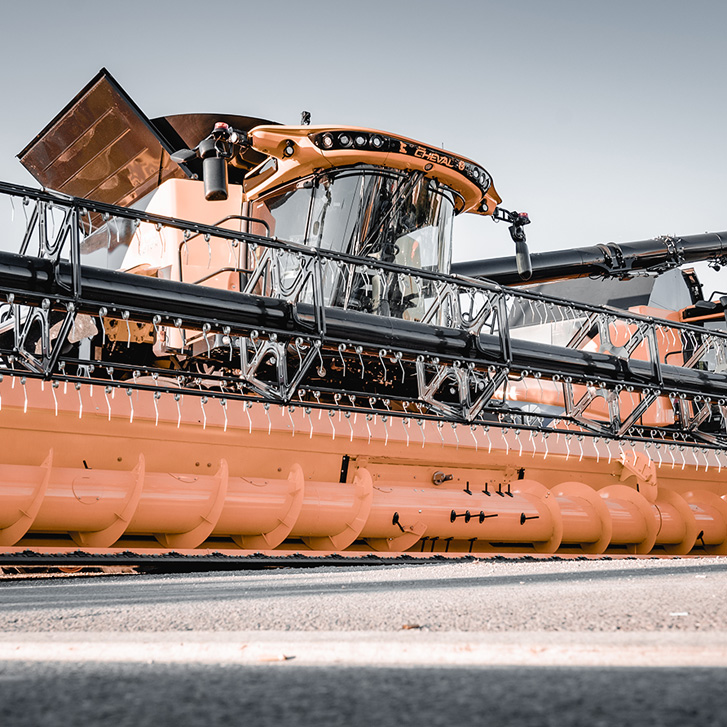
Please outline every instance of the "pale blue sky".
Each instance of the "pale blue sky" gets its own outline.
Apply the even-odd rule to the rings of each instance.
[[[4,102],[0,108],[0,179],[31,183],[15,155],[100,68],[105,65],[149,116],[195,111],[241,113],[296,124],[302,109],[311,110],[314,122],[371,126],[400,133],[470,156],[489,169],[505,206],[529,212],[534,222],[528,231],[532,251],[614,240],[636,240],[667,233],[680,234],[727,229],[727,162],[724,37],[727,26],[727,3],[712,1],[537,0],[420,2],[332,2],[328,0],[220,3],[158,0],[118,2],[69,0],[62,2],[6,2],[3,6],[4,39],[0,49],[0,80]],[[458,225],[457,259],[505,254],[512,250],[505,226],[477,219]]]

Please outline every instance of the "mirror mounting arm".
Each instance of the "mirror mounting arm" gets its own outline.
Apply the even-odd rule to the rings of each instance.
[[[524,227],[531,222],[527,213],[519,213],[515,211],[510,211],[500,207],[496,207],[492,215],[493,219],[497,222],[502,221],[509,223],[509,231],[516,248],[516,261],[518,272],[521,278],[525,280],[529,279],[532,274],[532,266],[529,252],[526,241],[526,236]]]
[[[251,144],[247,133],[235,129],[223,122],[217,122],[210,135],[201,141],[194,150],[182,149],[171,155],[171,159],[176,162],[182,164],[189,162],[194,158],[202,159],[205,197],[208,201],[227,200],[228,194],[227,162],[237,153]]]

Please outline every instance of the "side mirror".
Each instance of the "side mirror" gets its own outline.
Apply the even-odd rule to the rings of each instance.
[[[227,162],[225,158],[219,157],[211,157],[203,160],[203,175],[205,195],[205,199],[209,201],[219,201],[228,199],[228,177]]]
[[[202,141],[199,146],[199,155],[203,161],[203,175],[205,195],[205,199],[209,201],[220,201],[228,199],[228,180],[227,161],[225,157],[220,155],[217,148],[215,139],[209,138]]]
[[[527,213],[519,213],[514,211],[510,211],[500,207],[496,207],[492,214],[493,220],[496,222],[504,221],[510,224],[509,231],[512,239],[515,244],[515,252],[516,266],[520,277],[524,280],[530,279],[532,275],[532,265],[526,239],[524,227],[531,222]]]
[[[250,145],[247,133],[230,128],[226,123],[218,122],[208,137],[201,141],[194,150],[182,149],[170,155],[171,160],[179,164],[188,163],[197,158],[202,159],[202,172],[206,201],[219,201],[228,199],[228,175],[227,162],[237,151]]]
[[[523,280],[527,280],[531,278],[532,274],[532,265],[528,247],[525,239],[515,240],[515,256],[518,273]]]

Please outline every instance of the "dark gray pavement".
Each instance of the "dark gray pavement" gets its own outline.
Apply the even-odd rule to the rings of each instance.
[[[602,727],[614,725],[637,725],[641,727],[714,727],[725,725],[727,710],[724,669],[644,669],[480,667],[369,668],[341,667],[289,669],[287,664],[247,666],[144,664],[45,664],[7,663],[0,665],[0,701],[3,724],[14,727],[63,724],[126,727],[200,725],[252,725],[256,727],[303,726],[381,727],[481,725],[511,725],[517,727]]]
[[[375,725],[559,725],[727,725],[727,559],[574,561],[501,561],[359,568],[321,568],[152,576],[82,577],[0,581],[0,723],[18,727],[43,724],[124,725]]]

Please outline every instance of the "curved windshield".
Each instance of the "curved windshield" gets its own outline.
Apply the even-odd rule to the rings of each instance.
[[[292,185],[252,204],[252,216],[266,220],[271,226],[271,234],[281,239],[357,256],[368,257],[417,269],[438,272],[449,272],[451,261],[452,223],[455,209],[454,194],[450,189],[418,172],[400,172],[367,167],[359,167],[325,174]],[[334,263],[326,270],[323,281],[326,303],[389,315],[416,319],[422,309],[422,283],[399,274],[396,285],[374,280],[351,282]]]
[[[253,203],[253,216],[271,223],[271,233],[280,239],[319,247],[358,256],[369,256],[380,260],[432,271],[448,272],[451,261],[452,220],[454,215],[454,193],[443,185],[418,173],[400,173],[369,168],[338,171],[300,182]]]
[[[398,175],[359,172],[320,177],[314,191],[309,241],[321,247],[360,256],[369,256],[385,261],[427,270],[448,271],[451,257],[451,233],[454,204],[452,193],[447,189],[418,173]]]

